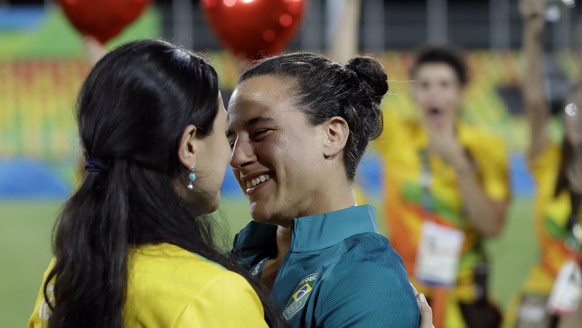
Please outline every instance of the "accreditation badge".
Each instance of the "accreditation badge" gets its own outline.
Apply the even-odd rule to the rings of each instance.
[[[430,221],[423,224],[420,243],[416,260],[415,278],[426,284],[440,286],[453,286],[456,282],[458,268],[462,247],[464,240],[464,233],[460,230],[443,226]]]
[[[559,315],[575,311],[579,305],[582,294],[582,274],[579,267],[576,262],[572,260],[569,260],[563,264],[559,272],[548,301],[548,309],[553,313]]]

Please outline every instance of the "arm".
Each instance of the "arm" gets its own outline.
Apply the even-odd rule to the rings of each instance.
[[[457,156],[453,163],[456,172],[464,207],[466,209],[468,217],[471,222],[483,235],[488,237],[497,235],[503,227],[508,206],[508,202],[504,200],[502,201],[492,199],[487,193],[477,177],[476,171],[466,153],[462,151]]]
[[[492,138],[483,141],[481,158],[480,162],[487,165],[478,168],[484,181],[479,180],[476,169],[471,159],[461,144],[456,135],[452,122],[441,128],[428,126],[427,130],[429,137],[429,150],[439,156],[455,170],[464,208],[466,209],[468,218],[483,236],[494,236],[500,232],[504,224],[507,208],[508,179],[507,166],[507,153],[504,149],[503,142]],[[491,185],[488,189],[486,183]],[[502,156],[495,155],[502,154]]]
[[[92,66],[96,66],[95,65],[107,52],[103,45],[94,38],[90,36],[83,36],[82,40],[86,53],[88,59],[91,65]]]
[[[344,63],[357,54],[358,50],[359,30],[359,20],[362,0],[344,0],[345,5],[339,17],[336,22],[330,42],[329,57],[333,60]]]
[[[520,0],[520,9],[524,23],[523,42],[523,48],[525,59],[525,71],[522,84],[524,105],[527,117],[530,127],[531,140],[530,153],[531,158],[537,158],[545,148],[548,142],[547,122],[549,118],[546,98],[544,97],[542,59],[542,41],[544,22],[544,0]]]

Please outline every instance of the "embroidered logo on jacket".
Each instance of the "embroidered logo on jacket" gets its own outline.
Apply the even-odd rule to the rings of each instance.
[[[316,278],[318,274],[314,273],[307,276],[302,279],[296,288],[291,295],[291,297],[283,313],[284,318],[288,320],[290,319],[302,309],[305,305],[313,288]]]

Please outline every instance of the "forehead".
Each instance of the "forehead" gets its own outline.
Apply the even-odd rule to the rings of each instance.
[[[424,63],[418,67],[415,74],[417,79],[452,79],[457,80],[456,74],[454,69],[449,65],[445,63],[439,62],[433,63]]]
[[[242,120],[246,120],[255,116],[264,116],[274,118],[284,116],[290,112],[298,112],[294,102],[295,86],[293,79],[285,78],[269,75],[265,75],[251,78],[240,83],[233,93],[228,106],[228,117],[229,125],[235,124]]]

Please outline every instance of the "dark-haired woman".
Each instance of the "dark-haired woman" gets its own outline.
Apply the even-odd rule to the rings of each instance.
[[[257,283],[233,259],[223,256],[213,242],[213,221],[207,214],[217,209],[220,199],[220,190],[229,156],[228,144],[225,136],[226,114],[220,97],[216,72],[206,61],[188,51],[166,42],[150,40],[132,42],[115,49],[98,62],[85,81],[78,99],[77,116],[80,138],[86,161],[86,174],[79,188],[67,202],[56,224],[54,240],[54,258],[46,272],[34,311],[29,320],[29,327],[71,328],[76,327],[256,327],[278,326],[278,317],[266,302]]]
[[[575,293],[582,293],[582,281],[580,269],[580,260],[582,240],[582,212],[579,207],[582,194],[582,114],[580,110],[582,103],[582,82],[576,83],[565,100],[567,104],[561,114],[565,135],[562,141],[553,141],[549,134],[550,113],[544,91],[544,82],[542,60],[543,33],[545,20],[545,2],[538,0],[519,1],[524,25],[523,42],[525,61],[525,72],[523,82],[524,104],[531,131],[531,145],[529,151],[529,167],[536,183],[536,192],[534,202],[534,220],[540,246],[540,255],[537,263],[531,270],[525,284],[517,297],[510,318],[515,327],[579,327],[582,320],[582,308],[580,297],[567,297]]]
[[[259,277],[271,291],[271,298],[291,327],[419,327],[419,314],[417,304],[401,260],[386,238],[378,233],[374,207],[356,204],[352,187],[357,167],[369,142],[379,136],[382,130],[381,100],[388,89],[387,77],[378,61],[367,57],[355,57],[344,66],[316,54],[296,53],[269,58],[257,63],[242,75],[229,103],[227,135],[232,149],[230,165],[249,202],[253,221],[236,236],[234,251],[255,276]]]

